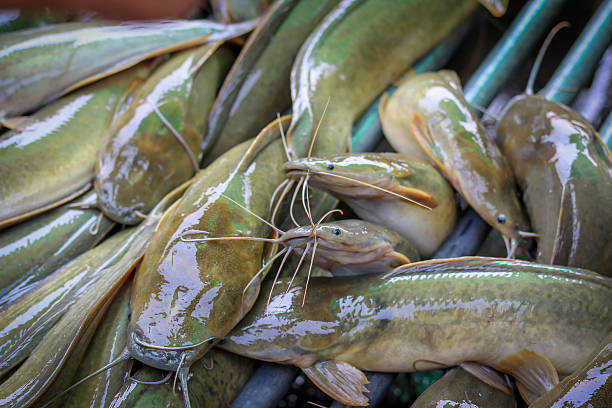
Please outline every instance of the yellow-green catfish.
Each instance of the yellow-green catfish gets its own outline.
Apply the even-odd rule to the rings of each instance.
[[[453,190],[443,177],[433,166],[424,160],[394,153],[359,153],[355,154],[339,154],[322,157],[297,159],[282,165],[289,179],[297,179],[307,176],[309,184],[330,193],[345,202],[363,219],[397,231],[412,242],[423,257],[430,257],[452,231],[456,218],[456,205]]]
[[[410,76],[391,97],[381,101],[380,110],[381,122],[387,139],[396,150],[402,153],[430,159],[444,174],[457,190],[485,221],[502,233],[507,247],[509,256],[513,256],[520,238],[529,234],[529,223],[519,201],[512,170],[494,141],[464,98],[459,79],[455,71],[443,71]]]
[[[268,226],[243,209],[247,208],[260,217],[267,217],[273,192],[284,176],[280,168],[285,156],[280,138],[279,125],[288,125],[289,117],[271,123],[252,141],[246,142],[233,148],[195,176],[192,184],[179,203],[160,223],[140,267],[136,272],[130,305],[132,314],[129,326],[128,355],[146,364],[159,369],[176,371],[182,383],[185,402],[189,407],[187,384],[189,368],[230,331],[251,308],[259,293],[260,282],[267,271],[261,267],[266,254],[262,242],[235,239],[219,242],[194,242],[186,239],[195,236],[218,236],[266,237],[270,232]]]
[[[229,335],[221,348],[253,358],[299,366],[313,382],[335,399],[350,405],[367,405],[367,398],[362,394],[366,378],[361,370],[395,372],[416,371],[468,362],[478,362],[514,376],[523,395],[531,401],[558,383],[557,373],[566,375],[578,369],[612,328],[612,279],[588,271],[505,259],[471,257],[420,262],[403,266],[387,274],[340,278],[311,278],[308,289],[309,294],[302,308],[304,281],[295,285],[284,296],[288,281],[281,281],[275,289],[266,312],[266,299],[260,299],[251,311]]]

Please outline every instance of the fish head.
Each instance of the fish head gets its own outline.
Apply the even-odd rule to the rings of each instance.
[[[314,262],[319,266],[331,271],[335,266],[340,265],[347,266],[350,270],[353,265],[361,269],[365,268],[367,271],[369,265],[376,263],[397,265],[410,262],[409,258],[404,254],[395,251],[395,247],[402,239],[397,233],[372,223],[361,220],[350,219],[324,223],[319,223],[313,227],[309,225],[288,230],[283,236],[283,242],[294,249],[297,254],[302,255],[306,250],[311,256],[315,239],[317,246],[315,252]]]
[[[416,205],[429,208],[437,206],[436,200],[419,185],[421,166],[424,162],[418,159],[414,159],[416,166],[404,157],[400,159],[393,154],[368,153],[364,154],[347,154],[335,155],[324,158],[305,158],[287,162],[282,166],[288,178],[293,179],[307,177],[310,184],[328,192],[340,198],[367,199],[405,199]],[[410,184],[414,179],[415,185]],[[433,167],[429,166],[434,171]]]

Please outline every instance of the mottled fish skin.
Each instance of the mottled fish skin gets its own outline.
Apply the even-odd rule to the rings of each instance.
[[[68,92],[130,67],[145,59],[208,42],[213,42],[234,37],[250,31],[257,22],[253,21],[231,25],[225,25],[205,20],[173,20],[169,21],[131,22],[72,22],[2,35],[0,39],[0,70],[3,74],[0,84],[0,121],[10,117],[27,113]]]
[[[612,333],[602,343],[586,364],[576,371],[566,377],[550,391],[531,404],[529,408],[562,408],[566,407],[577,408],[607,408],[612,406]]]
[[[340,3],[323,21],[307,40],[297,56],[292,72],[291,91],[294,115],[289,134],[295,142],[292,146],[297,157],[305,157],[313,135],[329,99],[325,117],[318,130],[318,141],[315,147],[314,156],[319,147],[326,151],[342,153],[346,150],[353,122],[387,86],[407,71],[412,63],[442,39],[477,6],[477,0],[437,0],[431,1],[411,0],[392,2],[381,0],[353,0]],[[335,143],[329,146],[325,143]]]
[[[612,247],[609,243],[612,239],[612,172],[612,155],[595,130],[582,116],[565,106],[534,95],[522,95],[514,98],[505,109],[497,128],[498,141],[513,170],[523,192],[523,198],[535,230],[539,234],[537,262],[573,266],[612,276]]]
[[[516,408],[516,401],[514,397],[503,392],[486,384],[460,367],[455,367],[449,371],[441,378],[428,387],[416,400],[410,408],[453,408],[457,407],[474,408]]]
[[[132,357],[152,367],[176,371],[184,356],[183,370],[202,357],[213,345],[224,337],[251,308],[258,294],[262,275],[256,276],[266,256],[262,242],[246,240],[235,240],[204,242],[190,242],[183,240],[208,236],[231,236],[264,237],[270,232],[268,226],[230,200],[235,201],[261,217],[268,217],[270,201],[274,190],[284,177],[280,167],[285,158],[280,138],[279,121],[274,121],[263,130],[254,141],[248,141],[232,149],[194,177],[194,181],[179,203],[162,221],[136,274],[131,302],[132,317],[129,327],[129,351]],[[280,124],[287,125],[289,118],[282,118]]]
[[[538,353],[550,360],[561,376],[570,374],[587,361],[590,354],[612,329],[612,279],[584,270],[531,263],[506,259],[469,257],[446,260],[425,261],[403,266],[388,274],[341,278],[310,278],[305,305],[301,307],[305,280],[298,281],[284,297],[288,281],[281,281],[275,289],[267,309],[265,298],[259,300],[251,311],[229,335],[220,347],[248,357],[308,367],[319,361],[335,360],[348,363],[362,370],[392,372],[420,371],[442,366],[453,366],[465,361],[475,361],[494,368],[503,367],[501,363],[525,349]]]
[[[358,153],[354,154],[338,154],[321,157],[304,158],[287,162],[283,167],[289,178],[298,178],[308,174],[310,185],[328,192],[348,204],[359,217],[396,231],[413,243],[423,257],[430,257],[452,231],[456,220],[456,211],[455,194],[448,183],[431,164],[424,160],[394,153]],[[392,194],[366,186],[362,183],[368,183],[380,188],[390,190]]]
[[[158,67],[144,83],[131,103],[120,116],[115,119],[98,154],[94,187],[98,195],[98,204],[107,216],[120,223],[131,225],[141,222],[143,218],[168,192],[190,178],[201,158],[200,145],[207,126],[207,115],[213,103],[220,84],[234,59],[234,52],[217,42],[189,49],[175,55]],[[186,145],[183,145],[174,132],[178,133]]]
[[[519,231],[530,231],[529,223],[519,201],[511,168],[497,146],[463,96],[459,79],[455,72],[442,70],[408,77],[388,100],[381,103],[381,120],[386,138],[397,151],[430,159],[444,174],[456,189],[487,223],[501,232],[506,239],[516,242],[520,239]]]
[[[130,70],[106,79],[52,103],[30,117],[22,124],[22,128],[6,132],[0,140],[0,228],[19,221],[71,200],[75,194],[85,192],[93,178],[97,152],[104,140],[103,135],[123,98],[150,72],[151,64],[144,63]]]

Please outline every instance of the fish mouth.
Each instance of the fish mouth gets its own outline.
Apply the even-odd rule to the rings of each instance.
[[[192,361],[199,359],[211,349],[219,340],[218,338],[210,337],[203,341],[198,343],[188,345],[176,346],[162,346],[146,342],[140,338],[136,332],[132,331],[128,341],[128,349],[131,357],[141,362],[146,365],[163,370],[176,371],[184,364],[190,365]]]
[[[303,176],[307,174],[310,170],[307,165],[296,162],[287,162],[282,166],[282,170],[286,173],[288,177],[294,177]]]

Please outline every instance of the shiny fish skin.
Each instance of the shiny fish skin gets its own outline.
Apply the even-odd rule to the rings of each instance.
[[[102,239],[115,224],[105,217],[99,220],[100,215],[99,211],[87,209],[70,208],[70,204],[95,204],[96,195],[91,191],[75,201],[32,219],[6,229],[0,235],[0,271],[0,311],[23,296],[39,284],[43,279],[68,262],[90,249]]]
[[[590,124],[579,114],[565,106],[534,95],[522,95],[514,98],[506,107],[497,128],[497,139],[513,170],[523,192],[523,197],[538,239],[537,262],[579,267],[612,276],[612,206],[612,155]]]
[[[228,48],[220,47],[221,43],[203,45],[176,54],[157,68],[143,84],[131,104],[113,122],[111,129],[106,135],[106,142],[98,153],[94,186],[97,193],[99,206],[107,216],[120,223],[131,225],[139,223],[165,194],[191,177],[201,157],[200,144],[207,125],[207,115],[222,80],[234,59],[234,54]],[[175,135],[175,130],[187,145],[182,144]],[[186,148],[190,151],[197,163],[193,163]]]
[[[304,158],[287,162],[282,166],[288,178],[299,178],[309,173],[309,184],[330,193],[345,202],[363,219],[397,231],[412,242],[423,257],[430,257],[452,231],[455,224],[457,213],[454,192],[448,183],[431,164],[424,160],[397,153],[357,153],[355,154],[338,154],[321,157]],[[394,195],[361,184],[368,183],[395,193]]]
[[[401,153],[428,158],[438,167],[455,188],[488,224],[500,231],[507,241],[510,255],[512,245],[517,245],[521,231],[529,232],[529,223],[519,201],[511,168],[497,146],[463,96],[459,79],[455,72],[443,70],[408,77],[391,97],[380,105],[381,120],[386,137],[394,148]]]
[[[525,349],[534,351],[549,359],[561,376],[573,372],[588,360],[590,354],[612,329],[612,279],[583,270],[536,264],[505,259],[468,257],[446,260],[425,261],[401,267],[388,274],[343,278],[311,278],[305,306],[301,307],[304,281],[300,281],[282,298],[288,281],[282,281],[274,292],[266,315],[266,299],[260,299],[251,311],[227,337],[221,348],[249,357],[307,367],[318,361],[334,360],[346,362],[362,370],[390,372],[402,372],[420,370],[436,368],[440,365],[453,366],[464,361],[474,361],[496,368],[505,359]]]
[[[7,34],[0,36],[0,71],[4,74],[0,84],[0,121],[10,117],[27,113],[65,93],[134,65],[146,59],[191,46],[231,38],[249,31],[256,25],[253,21],[231,25],[224,25],[204,20],[175,20],[169,21],[135,22],[79,22],[67,23]]]
[[[0,228],[24,219],[70,200],[75,193],[84,192],[93,178],[97,151],[103,142],[103,134],[114,115],[119,104],[149,72],[152,64],[144,63],[122,73],[106,79],[56,101],[29,117],[21,130],[13,130],[6,133],[0,140]]]
[[[262,237],[269,233],[269,227],[240,207],[231,202],[228,197],[262,217],[268,217],[269,203],[274,189],[284,179],[280,164],[286,159],[280,139],[279,122],[273,121],[255,139],[236,146],[194,177],[193,182],[179,203],[160,224],[136,274],[131,302],[132,318],[130,322],[128,351],[132,357],[152,367],[177,371],[182,355],[185,359],[179,376],[186,375],[189,366],[199,359],[216,343],[230,331],[252,306],[257,297],[262,276],[255,276],[267,255],[261,242],[241,240],[231,240],[220,242],[186,242],[181,238],[193,238],[208,234],[212,236],[235,236]],[[281,118],[281,125],[287,125],[289,118]]]

